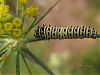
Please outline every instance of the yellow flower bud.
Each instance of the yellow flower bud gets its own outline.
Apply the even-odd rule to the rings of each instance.
[[[3,4],[7,1],[4,0],[0,0],[0,3]]]
[[[0,4],[0,18],[4,17],[4,15],[5,17],[7,13],[8,15],[9,10],[9,6],[8,5]]]
[[[33,17],[37,16],[38,10],[38,5],[36,4],[34,5],[33,5],[28,8],[26,8],[26,13],[29,17]]]
[[[23,5],[25,5],[27,2],[27,0],[19,0],[19,2]]]
[[[0,22],[5,23],[5,22],[9,22],[13,20],[14,16],[10,14],[6,14],[6,16],[5,16],[1,18],[0,17]]]
[[[0,22],[6,22],[12,19],[12,15],[9,14],[9,5],[0,4]]]
[[[4,53],[1,58],[3,61],[7,61],[9,58],[7,54],[5,53]]]
[[[21,37],[22,32],[21,29],[13,29],[13,37],[17,38]]]
[[[16,18],[13,20],[13,24],[15,28],[17,28],[21,27],[22,24],[22,20],[20,18]]]
[[[13,24],[11,23],[6,23],[4,26],[4,30],[8,32],[13,30]]]

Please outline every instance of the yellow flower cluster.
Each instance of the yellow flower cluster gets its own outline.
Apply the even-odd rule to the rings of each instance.
[[[20,18],[16,18],[12,21],[14,22],[7,22],[3,25],[4,24],[0,23],[0,35],[1,37],[4,33],[5,34],[9,32],[12,33],[12,34],[14,38],[18,38],[21,37],[21,31],[22,33],[21,29],[22,21]]]
[[[26,9],[21,9],[22,15],[23,16],[29,15],[27,16],[31,17],[36,17],[38,13],[38,8],[39,8],[37,4],[34,4],[27,8],[26,7],[27,0],[19,0],[19,1],[23,6],[24,4],[24,8]]]
[[[19,18],[15,18],[13,21],[13,30],[12,34],[14,38],[17,38],[21,37],[22,33],[21,27],[22,25],[22,20]]]
[[[26,8],[26,14],[30,17],[36,17],[38,13],[38,6],[39,5],[35,4],[33,5],[28,8]]]
[[[8,5],[0,4],[0,18],[3,18],[1,17],[6,16],[7,13],[8,15],[9,10],[9,6]]]
[[[0,18],[0,22],[4,23],[9,22],[11,22],[13,19],[14,18],[13,15],[9,14],[6,14],[6,16],[2,16],[4,17]]]
[[[13,20],[13,24],[15,28],[20,28],[22,24],[22,20],[18,18],[16,18]]]
[[[2,0],[0,2],[1,3],[0,6],[0,22],[4,22],[9,21],[13,19],[13,15],[9,14],[9,5],[4,5],[4,1]]]
[[[7,33],[8,32],[13,30],[13,24],[8,22],[9,23],[7,23],[4,25],[4,29]]]
[[[7,1],[4,0],[0,0],[0,3],[3,4]]]
[[[33,4],[35,5],[31,5],[30,7],[26,8],[26,10],[22,10],[22,15],[24,16],[28,15],[30,17],[36,17],[38,13],[38,8],[39,8],[37,4]]]
[[[22,25],[22,20],[19,18],[14,18],[13,15],[12,16],[9,12],[9,5],[5,5],[5,0],[0,0],[0,36],[4,35],[5,34],[9,34],[10,33],[14,38],[18,38],[21,37],[22,33],[21,27]],[[28,0],[19,0],[21,4],[25,5],[27,1]],[[14,19],[14,20],[13,21],[13,19]]]
[[[16,29],[18,28],[14,29],[13,30],[13,37],[18,38],[20,37],[22,33],[21,29]]]

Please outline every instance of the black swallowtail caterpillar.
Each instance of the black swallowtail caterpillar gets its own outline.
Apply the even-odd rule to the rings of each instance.
[[[52,39],[74,39],[81,38],[79,39],[86,38],[91,38],[95,39],[97,34],[97,32],[93,29],[95,28],[85,27],[86,26],[78,27],[79,26],[73,27],[74,26],[68,27],[59,27],[48,25],[44,25],[40,27],[38,27],[36,28],[34,36],[37,38],[42,39],[49,39],[47,40]]]

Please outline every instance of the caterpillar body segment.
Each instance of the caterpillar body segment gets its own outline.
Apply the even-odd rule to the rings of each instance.
[[[97,32],[93,29],[95,28],[85,27],[86,26],[78,27],[79,26],[73,27],[74,26],[68,27],[60,27],[48,25],[44,25],[40,27],[38,27],[36,28],[34,36],[37,38],[42,39],[48,40],[51,39],[74,39],[81,38],[79,39],[87,38],[91,38],[95,39],[97,34]]]

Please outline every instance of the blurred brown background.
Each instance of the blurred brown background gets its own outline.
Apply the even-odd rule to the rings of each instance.
[[[100,40],[98,39],[78,39],[76,40],[57,40],[45,41],[35,42],[30,44],[30,48],[34,50],[31,50],[38,56],[47,64],[51,67],[51,71],[52,69],[56,74],[57,75],[68,75],[72,74],[87,75],[98,75],[100,72],[99,73],[100,65],[100,45]],[[84,26],[89,26],[93,27],[97,30],[98,34],[100,31],[100,27],[99,29],[100,23],[100,11],[99,13],[100,7],[100,0],[61,0],[59,4],[40,22],[38,26],[40,25],[47,24],[59,26]],[[56,2],[56,0],[37,0],[34,2],[37,2],[40,6],[40,13],[39,13],[41,16],[41,13],[45,12],[52,4]]]

